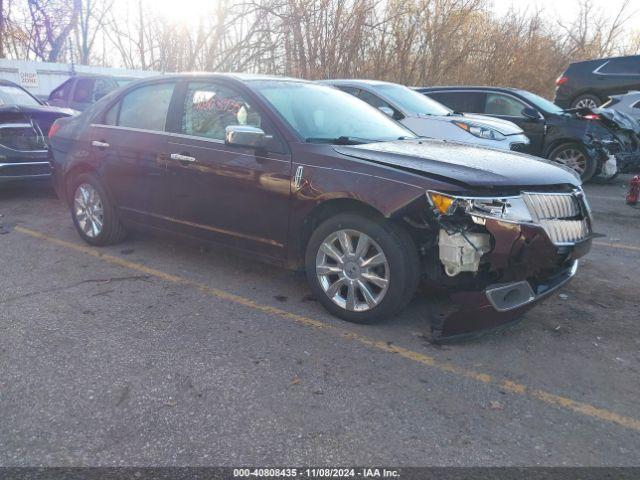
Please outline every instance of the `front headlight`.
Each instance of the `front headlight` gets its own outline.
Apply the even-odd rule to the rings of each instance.
[[[479,138],[500,141],[504,140],[507,137],[500,132],[494,129],[487,127],[465,122],[457,121],[451,122],[458,127]]]
[[[526,204],[521,196],[497,197],[475,197],[455,196],[433,191],[428,191],[427,196],[432,207],[442,215],[452,216],[457,212],[461,211],[477,218],[485,218],[487,217],[514,222],[532,222],[533,220]]]

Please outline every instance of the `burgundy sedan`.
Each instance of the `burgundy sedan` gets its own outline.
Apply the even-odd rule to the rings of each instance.
[[[54,176],[57,192],[69,205],[78,234],[89,244],[100,246],[120,242],[130,230],[141,228],[182,234],[229,246],[263,260],[292,268],[304,268],[313,293],[328,310],[344,320],[367,323],[395,316],[412,299],[422,278],[429,288],[445,288],[459,309],[442,321],[433,321],[434,338],[452,337],[509,322],[575,275],[579,258],[589,250],[592,231],[590,211],[575,173],[527,155],[417,137],[395,121],[359,99],[330,87],[295,79],[229,74],[188,74],[139,81],[107,96],[77,117],[58,120],[51,132]]]

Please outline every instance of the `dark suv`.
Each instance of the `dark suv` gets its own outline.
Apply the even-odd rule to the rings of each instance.
[[[527,91],[513,88],[488,87],[442,86],[440,87],[424,87],[417,90],[458,112],[483,114],[511,121],[521,127],[531,143],[523,146],[522,151],[561,163],[579,173],[584,183],[600,171],[607,157],[593,148],[589,142],[589,138],[610,138],[613,134],[595,117],[583,118],[573,113],[569,113],[546,99]]]
[[[82,111],[107,94],[123,85],[130,82],[135,79],[128,77],[118,77],[91,75],[75,75],[64,82],[52,91],[48,98],[47,103],[53,106],[66,107],[71,108],[78,111]]]
[[[508,322],[567,282],[576,272],[578,260],[591,245],[591,216],[577,177],[572,171],[526,155],[447,141],[418,138],[382,112],[352,96],[328,86],[295,79],[228,74],[184,75],[139,81],[105,97],[81,116],[56,122],[51,137],[56,192],[67,202],[78,233],[87,243],[99,246],[120,242],[129,230],[140,228],[177,233],[227,245],[257,258],[293,268],[304,268],[314,296],[332,313],[345,320],[364,323],[393,317],[413,298],[421,277],[434,288],[447,287],[461,310],[433,323],[436,336],[452,336]]]
[[[605,102],[610,95],[623,93],[640,89],[640,55],[617,57],[571,63],[568,68],[556,81],[556,90],[555,103],[564,108],[595,108]]]

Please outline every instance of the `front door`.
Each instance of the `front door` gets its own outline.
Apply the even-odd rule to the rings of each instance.
[[[171,185],[173,218],[184,233],[195,235],[276,258],[282,258],[287,234],[291,175],[291,160],[287,149],[268,119],[244,93],[223,82],[198,81],[184,85],[180,103],[182,107],[181,114],[176,115],[176,135],[168,142],[168,178]],[[259,149],[226,145],[224,140],[226,127],[232,125],[250,125],[260,128],[273,137],[266,149]]]
[[[525,134],[529,138],[530,144],[522,151],[535,155],[542,155],[545,130],[545,122],[543,118],[536,119],[532,119],[523,115],[522,111],[526,108],[532,108],[520,100],[512,96],[498,92],[486,92],[484,111],[480,112],[484,114],[510,121],[521,127]]]

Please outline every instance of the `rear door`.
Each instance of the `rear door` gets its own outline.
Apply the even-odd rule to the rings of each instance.
[[[172,224],[169,219],[171,200],[169,195],[166,172],[166,154],[169,135],[166,130],[167,121],[176,85],[176,81],[162,81],[138,87],[128,92],[107,110],[103,118],[92,126],[91,139],[92,155],[101,163],[99,172],[124,219],[152,225],[161,228],[170,228]]]
[[[184,84],[180,98],[180,114],[176,116],[176,134],[168,143],[168,177],[171,184],[172,216],[183,232],[278,258],[282,257],[287,233],[291,175],[291,160],[287,148],[267,116],[246,92],[240,91],[238,87],[222,81],[196,81]],[[265,149],[225,145],[225,128],[231,125],[248,125],[258,127],[273,137]]]

